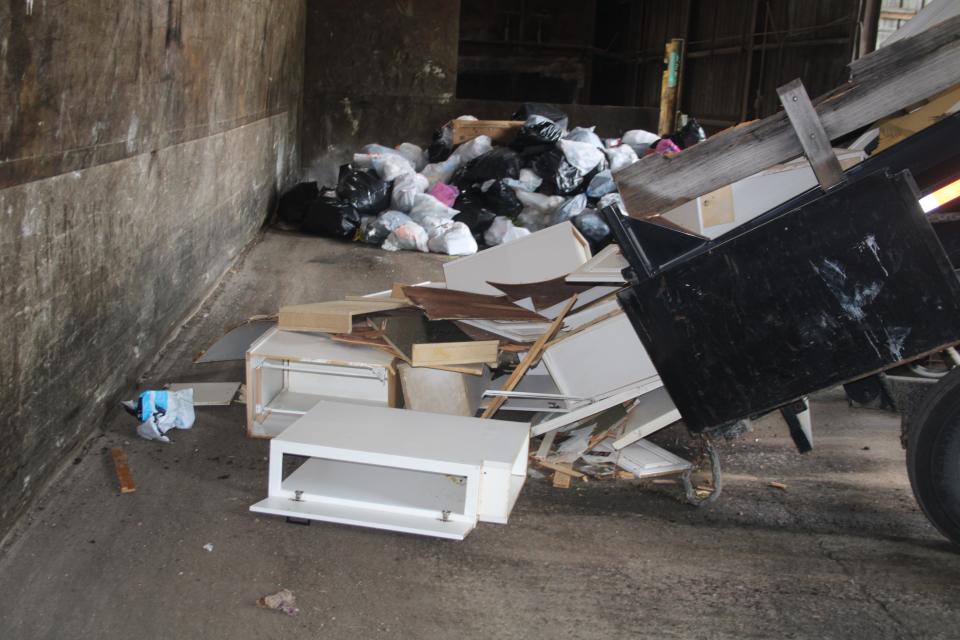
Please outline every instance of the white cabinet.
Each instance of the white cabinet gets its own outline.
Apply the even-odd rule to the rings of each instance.
[[[250,511],[294,518],[324,521],[461,540],[479,521],[506,523],[525,480],[530,425],[522,423],[426,413],[385,407],[321,401],[271,441],[268,498],[252,506]],[[282,473],[286,455],[305,456],[309,459],[285,479]]]
[[[254,343],[246,354],[247,436],[266,438],[274,437],[323,399],[338,399],[354,403],[381,406],[395,406],[397,396],[397,382],[393,356],[376,348],[338,343],[323,335],[272,329]]]

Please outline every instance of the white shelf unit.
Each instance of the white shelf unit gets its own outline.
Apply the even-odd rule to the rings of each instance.
[[[481,521],[506,524],[525,480],[530,426],[524,423],[435,414],[385,407],[344,403],[322,400],[270,442],[268,498],[252,506],[251,511],[273,515],[346,524],[460,540]],[[284,479],[283,462],[286,455],[307,456],[308,460]]]
[[[395,406],[397,396],[397,382],[393,356],[375,348],[338,343],[321,334],[285,331],[274,328],[252,344],[246,355],[247,413],[247,436],[270,439],[280,433],[324,399],[341,399],[352,403],[379,406]]]

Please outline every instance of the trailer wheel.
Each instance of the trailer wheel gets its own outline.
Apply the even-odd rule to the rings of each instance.
[[[925,396],[909,424],[907,446],[907,461],[908,473],[915,497],[926,516],[937,529],[954,543],[960,544],[960,368],[956,368],[941,379]]]

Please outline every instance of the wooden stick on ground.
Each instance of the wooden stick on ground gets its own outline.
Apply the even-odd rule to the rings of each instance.
[[[120,484],[120,490],[123,494],[135,492],[136,488],[128,463],[127,457],[125,452],[122,448],[116,447],[111,449],[111,453],[113,460],[117,477]]]
[[[562,327],[564,318],[576,302],[578,296],[574,295],[547,330],[533,345],[502,387],[502,391],[513,391],[517,385],[530,367],[538,361],[545,346]],[[507,399],[503,396],[495,396],[481,416],[481,418],[490,418],[495,414]]]

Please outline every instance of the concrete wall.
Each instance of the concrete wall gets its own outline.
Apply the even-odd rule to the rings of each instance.
[[[518,107],[515,103],[455,99],[460,13],[459,0],[367,0],[351,3],[334,0],[307,0],[307,25],[304,91],[304,116],[302,132],[302,162],[306,176],[333,186],[338,165],[348,161],[361,145],[374,142],[393,146],[404,141],[427,144],[434,129],[457,115],[470,114],[480,118],[505,119]],[[572,125],[597,125],[601,135],[615,135],[629,128],[655,128],[657,113],[636,108],[580,105],[560,105],[570,114]]]
[[[0,5],[0,537],[71,451],[89,434],[183,319],[199,303],[264,222],[278,190],[293,181],[299,165],[298,131],[301,106],[305,9],[304,0],[90,0],[67,2],[10,0]]]

